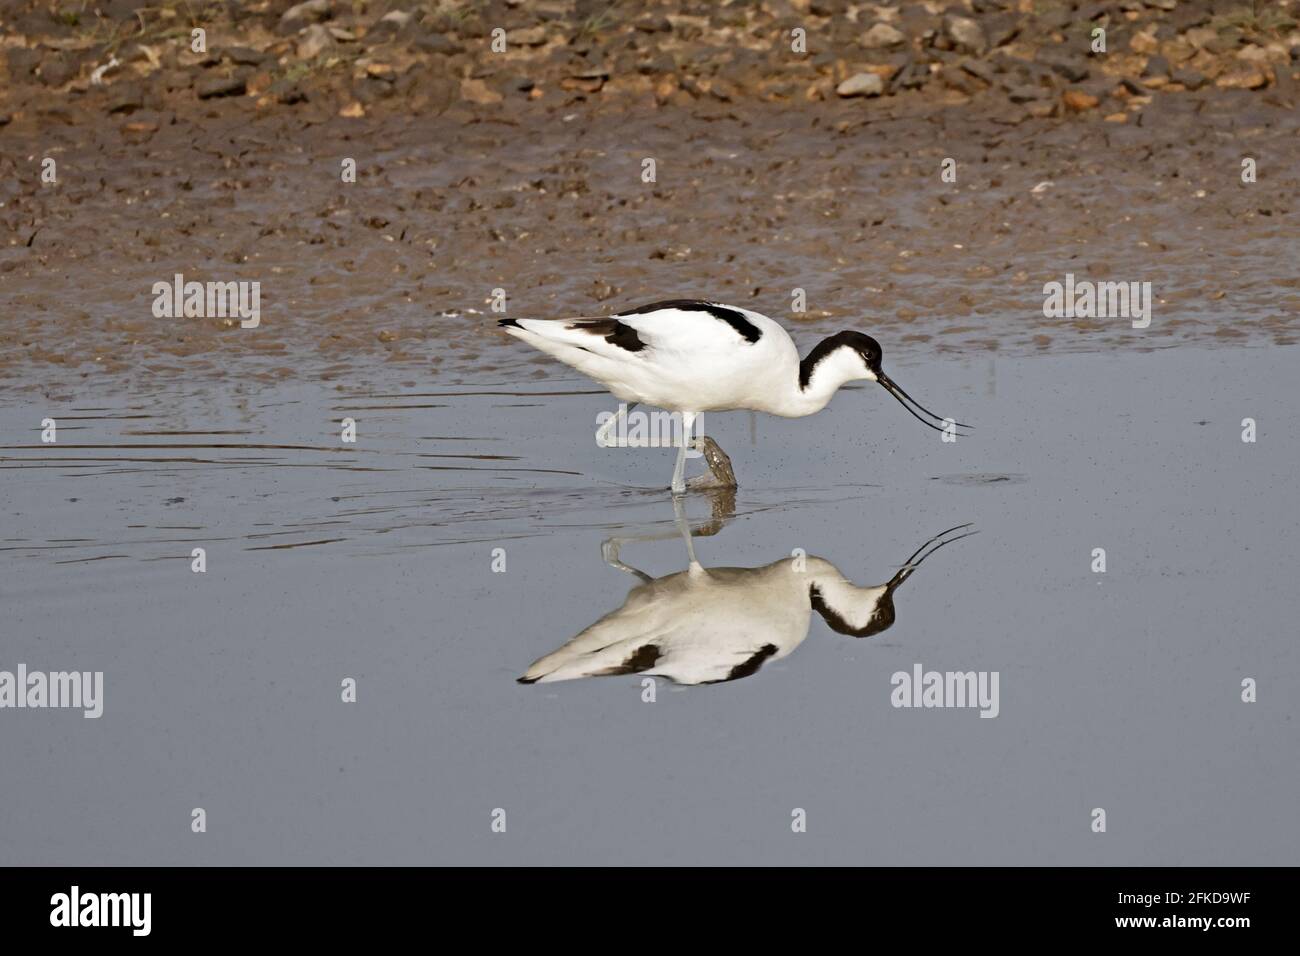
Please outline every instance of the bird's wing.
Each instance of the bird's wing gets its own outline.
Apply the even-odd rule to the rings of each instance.
[[[647,343],[639,337],[637,330],[615,318],[597,318],[535,319],[502,320],[500,324],[510,333],[572,364],[578,363],[580,356],[572,354],[573,350],[590,355],[624,361],[633,356],[647,352]]]
[[[674,350],[708,350],[719,349],[734,350],[755,344],[771,332],[772,320],[751,311],[716,303],[694,300],[669,300],[650,304],[616,314],[612,318],[634,330],[639,338],[655,349]]]
[[[521,680],[526,683],[542,680],[557,680],[619,672],[609,669],[636,656],[638,649],[660,637],[671,625],[671,614],[664,611],[676,604],[670,595],[666,601],[657,596],[663,591],[680,589],[670,581],[662,579],[633,589],[623,606],[610,612],[580,632],[559,648],[534,662]]]
[[[519,681],[523,683],[551,682],[588,677],[643,673],[665,677],[677,683],[690,685],[723,682],[751,676],[769,659],[782,656],[790,651],[751,633],[721,631],[698,618],[675,622],[664,621],[657,627],[625,638],[607,646],[585,652],[570,643],[534,663]]]
[[[693,300],[668,300],[604,317],[579,317],[559,319],[507,319],[499,322],[508,331],[538,347],[574,364],[591,361],[566,351],[576,349],[587,355],[627,362],[637,358],[659,360],[679,354],[697,356],[717,353],[730,356],[774,336],[781,328],[770,319],[757,313],[728,306]]]
[[[750,676],[768,659],[783,657],[801,642],[807,631],[807,614],[787,621],[772,616],[761,603],[749,600],[744,592],[718,594],[712,588],[698,594],[688,587],[657,588],[654,584],[635,589],[628,602],[574,637],[562,647],[535,662],[520,680],[524,683],[559,681],[585,677],[645,673],[664,677],[682,684],[716,683]]]

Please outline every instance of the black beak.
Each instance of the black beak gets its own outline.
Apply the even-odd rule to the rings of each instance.
[[[972,523],[967,523],[946,530],[928,540],[910,556],[886,586],[891,592],[904,582],[920,565],[923,561],[940,548],[961,539],[978,533],[977,531],[965,530],[972,527]],[[963,533],[948,537],[958,531]]]
[[[936,430],[944,431],[947,423],[952,420],[942,418],[927,410],[913,399],[881,370],[876,370],[877,381],[915,417],[924,424]],[[973,427],[958,422],[951,422],[955,426],[966,429]],[[938,424],[928,421],[919,412],[938,422]],[[959,435],[965,433],[954,432]]]

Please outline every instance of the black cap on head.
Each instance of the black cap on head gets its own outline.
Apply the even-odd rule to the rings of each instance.
[[[829,337],[818,343],[800,363],[800,388],[807,388],[811,380],[813,372],[822,360],[844,348],[851,349],[861,357],[869,370],[874,374],[879,374],[882,351],[878,342],[870,336],[856,331],[846,330]]]
[[[853,349],[857,352],[872,371],[879,371],[883,353],[880,344],[872,337],[864,333],[848,330],[839,333],[831,337],[830,342],[834,343],[834,347],[848,347]]]

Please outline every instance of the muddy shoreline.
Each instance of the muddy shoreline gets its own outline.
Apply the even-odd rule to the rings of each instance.
[[[492,290],[505,290],[507,315],[601,314],[666,296],[708,296],[759,309],[797,328],[801,343],[842,327],[870,327],[902,358],[929,353],[1089,351],[1163,348],[1183,343],[1265,346],[1295,343],[1300,310],[1295,201],[1300,185],[1291,79],[1294,29],[1284,23],[1256,33],[1229,24],[1227,4],[1100,4],[1067,17],[1111,25],[1112,59],[1080,66],[1075,34],[1013,4],[947,5],[984,25],[983,52],[953,48],[944,16],[866,7],[759,5],[741,30],[722,13],[653,30],[630,14],[575,33],[561,3],[554,17],[505,4],[499,12],[509,31],[530,29],[519,17],[542,17],[543,44],[517,42],[496,60],[473,52],[491,37],[426,12],[390,36],[377,26],[395,4],[283,23],[289,4],[259,3],[214,28],[208,57],[186,57],[180,34],[162,38],[159,65],[136,59],[90,82],[96,55],[132,45],[104,32],[91,47],[70,23],[60,37],[36,36],[36,13],[4,21],[9,83],[3,90],[0,293],[10,305],[0,346],[0,382],[5,389],[150,388],[174,380],[352,379],[366,372],[412,384],[544,379],[555,371],[543,357],[525,354],[493,330]],[[291,69],[312,26],[358,35],[331,41],[380,63],[410,57],[398,79],[318,51],[297,89],[200,96],[197,86],[249,59]],[[1153,282],[1152,326],[1135,331],[1127,320],[1044,318],[1043,285],[1071,273],[1094,280]],[[155,318],[151,286],[179,274],[191,280],[260,282],[263,320],[251,330],[228,318]],[[881,96],[840,96],[824,85],[857,68],[895,61],[940,63],[920,85],[890,81]],[[753,38],[787,26],[801,15],[831,47],[795,69],[751,48]],[[1193,44],[1206,84],[1118,80]],[[673,55],[674,90],[655,90],[656,70],[616,69],[653,47]],[[50,41],[84,45],[59,86],[45,81]],[[906,38],[896,49],[863,47],[860,36],[875,22],[896,22]],[[753,81],[706,89],[698,79],[725,76],[724,53],[755,71]],[[1266,65],[1267,82],[1254,88],[1219,84],[1245,62]],[[600,83],[565,83],[575,56],[602,62]],[[1017,94],[1023,63],[1038,64],[1038,95]],[[991,24],[999,14],[1016,17],[1017,31],[998,46]],[[953,63],[976,83],[965,91],[944,79]],[[1091,90],[1097,104],[1072,108],[1067,93]],[[993,64],[986,84],[960,64]],[[1257,182],[1242,182],[1243,157],[1257,162]],[[58,182],[41,184],[44,159],[55,161]],[[457,49],[429,49],[432,35],[451,36]],[[356,161],[356,182],[343,181],[345,160]],[[955,161],[956,182],[942,179],[944,160]],[[804,291],[806,312],[792,310],[797,288]],[[474,81],[511,95],[482,96]]]

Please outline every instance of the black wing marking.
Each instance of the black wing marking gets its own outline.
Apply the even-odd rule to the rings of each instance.
[[[647,644],[634,651],[622,664],[613,666],[594,673],[591,676],[610,676],[637,673],[647,670],[657,662],[662,654],[659,647],[653,644]]]
[[[762,331],[740,312],[734,309],[701,300],[676,299],[655,302],[618,313],[619,317],[648,313],[664,309],[675,309],[683,311],[706,313],[728,324],[749,343],[756,343],[761,337]]]
[[[637,352],[646,348],[646,344],[639,338],[635,329],[612,318],[607,319],[587,319],[576,321],[568,325],[567,329],[587,331],[603,337],[605,341],[629,352]]]
[[[765,661],[776,654],[778,649],[775,645],[769,643],[764,645],[749,658],[732,668],[726,677],[716,681],[709,681],[704,683],[718,683],[731,681],[751,676],[758,671]]]

